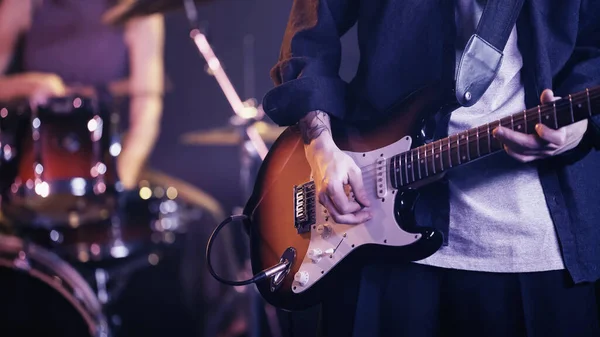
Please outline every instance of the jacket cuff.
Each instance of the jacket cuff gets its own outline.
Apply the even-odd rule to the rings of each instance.
[[[272,89],[264,96],[262,104],[265,112],[274,122],[280,126],[290,126],[295,124],[303,117],[311,111],[320,110],[326,112],[332,117],[343,119],[345,112],[346,87],[347,83],[338,78],[324,77],[308,77],[292,80],[284,83]]]

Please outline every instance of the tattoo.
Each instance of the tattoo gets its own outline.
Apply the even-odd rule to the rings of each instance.
[[[313,140],[320,136],[324,131],[331,132],[328,126],[329,116],[325,112],[317,110],[309,113],[299,121],[299,126],[304,143],[308,145]]]

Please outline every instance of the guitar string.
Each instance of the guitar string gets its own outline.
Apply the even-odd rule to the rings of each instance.
[[[577,105],[581,105],[581,102],[573,102],[579,98],[572,94],[570,102],[567,97],[565,100],[553,105],[538,106],[538,110],[536,113],[535,109],[529,109],[530,113],[524,112],[518,116],[513,116],[512,122],[513,126],[517,123],[524,121],[531,122],[540,121],[540,117],[545,117],[556,112],[555,110],[561,109],[567,106],[571,107],[573,104]],[[371,164],[361,167],[360,166],[364,188],[371,187],[376,190],[377,185],[376,174],[369,174],[377,170],[377,164]],[[423,158],[420,157],[420,151],[417,151],[420,160],[428,162],[417,163],[417,165],[425,164],[429,168],[428,158],[429,159],[436,155],[432,150],[430,154],[427,154],[427,148],[423,146],[424,152]],[[461,144],[457,144],[453,141],[450,142],[450,150],[459,148],[461,146],[469,146],[478,142],[479,142],[479,139],[471,140],[470,136],[468,141]],[[478,134],[480,129],[483,125],[476,128],[469,129],[448,137],[444,138],[449,140],[453,137],[458,137],[462,134],[467,134],[475,129]],[[600,92],[594,92],[590,95],[579,94],[586,100],[588,99],[595,99],[600,97]],[[406,152],[398,154],[399,155],[411,153],[411,163],[414,165],[414,150],[421,148],[421,146],[414,149],[407,150]],[[489,126],[497,124],[502,126],[502,121],[505,120],[511,116],[507,116],[487,124]],[[413,182],[423,179],[422,177],[416,178],[416,172],[413,172],[414,167],[411,170],[411,176],[415,177],[415,179],[407,179]],[[440,146],[442,152],[448,150],[448,142],[442,142],[441,147]],[[385,159],[386,171],[391,171],[388,169],[390,162],[393,158]],[[404,167],[404,163],[400,162],[400,167]],[[368,181],[374,181],[373,185]],[[425,178],[430,177],[427,173]],[[555,121],[558,120],[558,116],[556,116]],[[433,144],[440,141],[439,140],[432,143]],[[589,104],[587,108],[591,108]],[[435,162],[432,163],[435,167]]]
[[[547,106],[541,106],[539,112],[531,113],[531,115],[523,113],[521,117],[513,118],[513,125],[522,121],[532,122],[539,121],[541,115],[544,117],[554,113],[554,105]],[[462,146],[475,144],[479,141],[470,139],[466,142],[462,142],[458,146],[455,141],[451,141],[450,150],[456,149]],[[476,128],[473,128],[444,138],[446,140],[451,140],[449,139],[458,137],[462,134],[476,129]],[[426,153],[427,148],[423,146],[420,146],[414,149],[411,149],[396,155],[406,155],[409,151],[411,154],[416,153],[415,150],[420,148],[424,148]],[[376,167],[378,164],[371,164],[360,167],[361,170],[366,169],[370,169],[364,172],[371,171],[371,168]],[[560,102],[563,105],[556,104],[556,109],[558,109],[571,104],[568,100]],[[442,152],[448,150],[448,142],[442,142],[441,147]],[[500,124],[502,119],[510,118],[508,116],[489,123],[487,125]],[[600,92],[589,95],[590,100],[600,97]],[[432,158],[435,154],[431,153],[427,153],[421,159],[427,159]],[[389,165],[392,158],[386,159],[386,165]],[[441,140],[437,140],[429,144],[439,143]],[[478,133],[478,129],[486,125],[482,125],[477,128]],[[404,164],[400,162],[400,166],[404,166]],[[409,157],[408,158],[413,162],[415,161]],[[587,95],[585,95],[585,99],[587,100]],[[436,146],[436,150],[440,147]]]
[[[571,101],[562,101],[563,104],[557,104],[550,106],[546,106],[546,108],[540,106],[536,114],[534,109],[530,109],[531,115],[525,112],[516,118],[513,115],[512,124],[514,128],[515,122],[519,123],[522,121],[530,122],[531,121],[539,123],[541,117],[546,117],[550,114],[555,114],[555,109],[561,109],[567,105],[571,106],[576,105],[581,109],[581,103],[576,102],[577,96],[571,96]],[[398,156],[404,154],[406,159],[407,152],[410,152],[411,156],[411,164],[414,164],[414,150],[423,147],[423,158],[420,157],[421,152],[419,149],[417,152],[422,163],[417,163],[419,169],[423,163],[429,169],[430,159],[436,156],[435,160],[439,159],[439,154],[435,154],[432,150],[430,154],[427,154],[427,148],[422,146],[405,152],[397,155]],[[372,186],[367,186],[376,190],[377,186],[376,175],[367,174],[376,170],[377,164],[372,164],[361,167],[361,172],[363,179],[363,184],[367,187],[366,183],[372,179],[376,183]],[[407,181],[408,184],[430,177],[429,170],[426,170],[425,178],[423,175],[421,170],[420,174],[414,171],[416,171],[413,166],[411,169],[411,175],[407,177],[411,182]],[[457,144],[453,141],[450,142],[450,150],[459,148],[461,146],[469,146],[480,141],[477,139],[473,140],[469,139],[466,143]],[[451,137],[457,138],[462,134],[469,133],[475,129],[478,134],[480,126],[479,127],[470,129],[454,135],[444,138],[450,141]],[[501,125],[504,119],[507,124],[507,118],[511,118],[508,116],[489,123],[486,125],[492,125],[496,124]],[[592,95],[584,95],[585,100],[586,98],[594,99],[600,96],[600,94],[593,93]],[[441,151],[447,151],[448,147],[446,142],[442,142],[441,147]],[[390,162],[393,158],[385,160],[386,171],[389,171],[388,169]],[[432,167],[437,169],[437,163],[433,160],[431,160]],[[400,162],[398,167],[406,169],[404,163]],[[493,153],[494,151],[482,155],[478,154],[477,158]],[[400,185],[405,185],[402,181],[402,173],[398,180],[400,180]],[[559,116],[556,116],[555,123],[557,122]],[[388,177],[393,173],[390,170]],[[588,109],[592,107],[588,103]],[[470,155],[470,148],[467,149]],[[440,173],[444,171],[440,168]],[[368,171],[363,169],[368,168]],[[574,114],[572,118],[575,118]],[[413,179],[410,178],[412,175]]]

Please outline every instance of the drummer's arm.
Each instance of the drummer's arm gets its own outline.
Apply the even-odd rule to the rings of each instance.
[[[0,101],[5,101],[22,98],[27,98],[37,94],[45,95],[62,94],[65,90],[61,79],[57,76],[53,74],[35,73],[26,73],[8,76],[5,74],[14,54],[19,37],[23,33],[30,27],[31,22],[32,4],[32,0],[0,0]]]
[[[130,125],[119,160],[118,168],[121,181],[126,189],[135,188],[140,173],[155,144],[159,134],[163,105],[162,99],[164,90],[164,68],[163,61],[164,39],[164,19],[162,15],[154,15],[147,17],[134,19],[126,25],[125,39],[129,50],[131,71],[129,81],[131,97],[130,110]]]
[[[0,0],[0,78],[3,78],[8,66],[11,61],[19,36],[22,33],[30,26],[31,20],[31,0]]]

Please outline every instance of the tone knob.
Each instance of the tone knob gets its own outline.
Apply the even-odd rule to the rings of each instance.
[[[317,248],[309,250],[307,254],[310,259],[314,262],[318,262],[321,258],[323,254],[323,252],[321,249]]]
[[[309,273],[305,271],[300,271],[295,274],[294,279],[300,286],[304,286],[308,283],[309,279]]]

